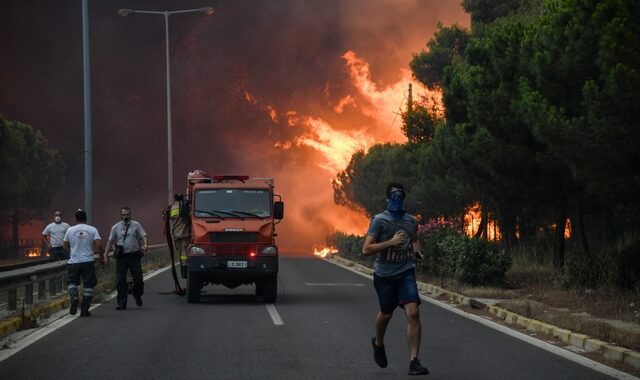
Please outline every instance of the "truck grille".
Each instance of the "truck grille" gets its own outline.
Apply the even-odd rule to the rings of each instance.
[[[213,232],[209,234],[211,243],[253,243],[257,242],[257,232]]]

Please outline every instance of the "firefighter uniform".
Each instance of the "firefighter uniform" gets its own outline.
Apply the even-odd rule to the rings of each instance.
[[[171,223],[171,231],[174,242],[174,245],[179,255],[180,261],[183,266],[186,263],[187,257],[187,249],[190,241],[191,233],[189,218],[189,212],[187,203],[183,199],[182,194],[176,194],[175,200],[170,209],[169,215]]]

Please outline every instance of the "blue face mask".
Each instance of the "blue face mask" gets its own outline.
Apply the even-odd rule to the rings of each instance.
[[[388,196],[387,203],[387,208],[391,213],[391,214],[396,216],[404,214],[403,202],[405,197],[404,191],[397,189],[393,189]]]

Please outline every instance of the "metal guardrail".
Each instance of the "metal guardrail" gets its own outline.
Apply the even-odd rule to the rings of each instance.
[[[34,295],[40,300],[56,296],[63,292],[63,286],[66,277],[67,265],[66,261],[58,261],[49,263],[36,265],[31,267],[16,269],[0,273],[0,309],[10,310],[16,310],[19,298],[23,299],[25,305],[32,305],[34,302]]]
[[[16,313],[19,305],[22,311],[30,309],[37,304],[53,299],[66,296],[67,261],[56,261],[8,271],[0,272],[0,318]],[[162,249],[166,244],[149,245],[149,252],[143,256],[142,261],[143,268],[152,265],[156,267],[170,264],[168,256],[163,259],[162,255],[166,253],[166,249]],[[98,283],[104,282],[108,275],[114,276],[115,272],[114,260],[110,260],[112,264],[102,269],[97,268]]]

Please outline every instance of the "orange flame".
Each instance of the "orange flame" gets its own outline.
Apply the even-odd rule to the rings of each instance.
[[[28,257],[40,257],[41,253],[41,249],[39,248],[30,248],[25,252],[25,256]]]
[[[383,87],[373,80],[368,63],[351,51],[347,51],[342,57],[345,61],[346,72],[352,82],[351,93],[341,93],[338,97],[331,93],[332,85],[328,82],[324,89],[324,95],[329,106],[327,114],[303,114],[294,109],[280,109],[257,98],[247,91],[244,92],[244,100],[267,114],[273,123],[286,125],[291,129],[283,134],[286,138],[274,141],[272,146],[282,151],[290,151],[292,155],[300,154],[304,160],[291,160],[286,169],[278,176],[281,189],[300,189],[300,173],[311,176],[316,185],[306,197],[304,205],[289,213],[289,220],[294,221],[298,229],[306,230],[308,226],[312,226],[315,241],[300,241],[295,244],[317,243],[321,235],[337,230],[351,234],[361,234],[366,230],[369,220],[363,213],[334,204],[331,181],[337,173],[347,167],[353,154],[361,150],[366,152],[373,144],[388,143],[403,143],[407,141],[403,133],[400,115],[406,108],[408,84],[413,82],[410,70],[398,69],[400,76],[398,81]],[[419,99],[432,93],[418,83],[413,83],[413,99]],[[322,183],[326,175],[326,188]],[[344,86],[334,87],[344,90]],[[289,195],[283,190],[283,196]]]
[[[329,255],[333,255],[339,251],[336,248],[332,247],[325,247],[321,249],[315,248],[314,247],[314,252],[313,252],[315,256],[318,256],[323,258]]]
[[[482,212],[481,207],[479,203],[475,203],[467,208],[467,211],[464,217],[464,230],[466,235],[471,237],[475,236],[480,226],[482,217]],[[500,240],[502,237],[500,230],[495,220],[489,219],[487,222],[486,230],[485,233],[488,240]]]

